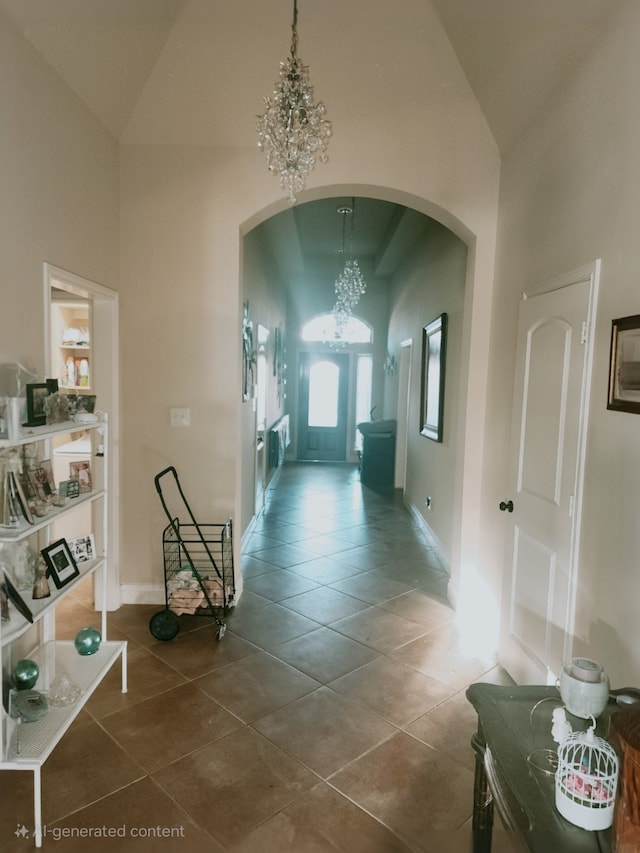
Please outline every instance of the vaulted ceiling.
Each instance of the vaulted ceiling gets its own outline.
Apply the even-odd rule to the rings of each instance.
[[[292,0],[0,0],[0,9],[118,140],[124,143],[255,146],[255,118],[289,48]],[[607,18],[620,0],[431,0],[501,151],[505,154],[567,74],[594,45]],[[384,54],[390,40],[417,38],[427,24],[425,0],[400,0],[392,5],[364,0],[299,0],[300,55],[310,65],[319,95],[321,67],[328,87],[343,85],[341,57],[349,56],[354,38],[366,43],[371,65],[350,69],[349,83],[358,93],[358,109],[374,109],[375,99],[392,100],[397,79],[381,74],[374,57]],[[299,211],[293,221],[302,253],[319,253],[323,243],[335,253],[336,204]],[[371,204],[359,222],[369,221],[373,232],[362,237],[370,246],[381,234],[386,251],[378,244],[371,250],[384,271],[392,261],[393,230],[408,223],[390,204]],[[332,223],[326,233],[320,223],[329,215]]]

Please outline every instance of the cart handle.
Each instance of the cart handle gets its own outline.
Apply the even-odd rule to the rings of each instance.
[[[195,518],[181,486],[177,471],[174,466],[169,466],[154,476],[155,486],[163,508],[178,539],[180,539],[179,531],[176,525],[177,519],[172,517],[164,498],[160,484],[160,479],[168,474],[172,474],[178,491],[187,512],[202,544],[210,560],[218,575],[220,576],[220,572],[218,569],[213,555],[198,523]],[[191,561],[187,550],[187,555]]]

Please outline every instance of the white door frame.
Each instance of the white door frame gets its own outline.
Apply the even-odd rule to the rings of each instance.
[[[595,342],[596,313],[600,280],[601,260],[597,259],[593,262],[551,282],[548,289],[553,290],[572,285],[588,279],[590,283],[588,314],[583,335],[585,346],[585,355],[581,397],[576,476],[574,496],[573,521],[571,542],[570,583],[564,650],[564,661],[569,660],[573,653],[580,545],[583,498],[590,402]]]
[[[48,375],[52,375],[51,306],[51,292],[53,286],[91,301],[93,330],[92,348],[97,348],[99,358],[93,358],[92,369],[100,390],[98,407],[109,414],[109,422],[108,519],[108,538],[109,572],[107,578],[107,610],[117,610],[121,603],[121,592],[119,568],[119,362],[118,293],[110,289],[48,263],[43,263],[45,367]],[[94,583],[95,607],[101,607],[102,584]]]

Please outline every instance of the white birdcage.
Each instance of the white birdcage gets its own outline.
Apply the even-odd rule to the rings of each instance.
[[[612,826],[619,767],[618,757],[609,743],[594,734],[595,723],[587,732],[572,732],[558,748],[558,766],[555,778],[555,803],[560,814],[572,823],[587,830],[602,830]]]

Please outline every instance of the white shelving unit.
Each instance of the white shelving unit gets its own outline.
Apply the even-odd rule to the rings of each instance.
[[[78,563],[80,574],[59,589],[50,581],[51,596],[43,599],[32,599],[29,592],[19,591],[34,618],[32,623],[9,602],[9,620],[0,623],[0,647],[3,681],[7,683],[18,659],[26,657],[37,661],[40,671],[35,689],[46,696],[54,681],[64,673],[80,691],[80,696],[72,705],[61,707],[49,706],[44,716],[34,722],[22,722],[9,714],[7,695],[0,707],[0,770],[32,770],[34,781],[34,835],[36,848],[42,844],[41,774],[42,766],[111,667],[120,659],[122,667],[122,693],[127,691],[127,643],[108,641],[106,609],[109,564],[107,548],[107,484],[108,422],[78,425],[72,422],[49,427],[23,428],[23,434],[15,440],[0,440],[0,457],[26,445],[42,441],[43,454],[53,456],[61,441],[77,440],[78,433],[90,438],[92,491],[70,499],[65,507],[53,508],[43,517],[35,517],[32,525],[22,518],[17,527],[0,527],[0,542],[9,547],[30,540],[30,548],[36,542],[38,551],[59,535],[65,524],[73,522],[73,516],[90,511],[91,524],[96,546],[96,559]],[[59,603],[82,581],[94,574],[102,586],[100,618],[102,642],[96,653],[84,656],[77,653],[73,642],[57,640],[55,636],[55,610]]]

